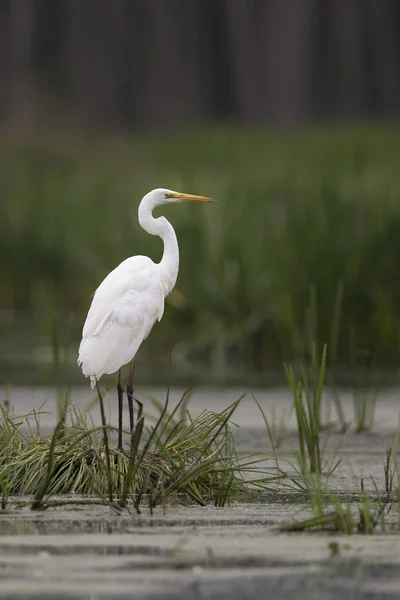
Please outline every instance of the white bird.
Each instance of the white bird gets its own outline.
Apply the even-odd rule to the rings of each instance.
[[[118,399],[119,427],[118,448],[122,448],[122,414],[123,408],[122,367],[130,362],[127,391],[130,418],[131,434],[133,429],[133,363],[139,347],[149,334],[156,320],[160,321],[163,315],[165,298],[173,289],[177,279],[179,267],[179,248],[175,230],[165,217],[153,218],[152,210],[159,205],[183,202],[213,202],[212,198],[182,193],[166,189],[155,189],[144,196],[139,206],[138,217],[140,226],[150,234],[160,236],[165,244],[161,263],[154,263],[149,257],[138,255],[126,259],[107,276],[96,290],[84,325],[82,338],[79,349],[78,363],[86,377],[90,377],[92,389],[103,375],[118,372]]]

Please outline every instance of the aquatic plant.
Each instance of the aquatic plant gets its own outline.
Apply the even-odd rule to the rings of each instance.
[[[257,471],[257,461],[250,457],[241,460],[237,457],[231,419],[242,398],[220,412],[204,411],[193,419],[186,408],[184,419],[178,418],[180,409],[185,406],[185,394],[170,412],[168,395],[155,422],[151,425],[139,405],[134,433],[125,451],[118,451],[113,428],[106,423],[103,394],[98,389],[102,423],[100,427],[94,425],[89,413],[81,411],[63,399],[58,422],[53,433],[47,437],[40,434],[40,412],[33,411],[26,415],[16,417],[1,407],[0,438],[0,482],[2,493],[2,504],[4,508],[10,495],[33,495],[32,509],[40,509],[51,505],[51,497],[55,495],[87,495],[89,503],[103,502],[119,509],[132,506],[139,512],[146,503],[150,510],[168,501],[207,503],[223,506],[233,498],[245,493],[252,481],[249,475],[245,479],[244,474]],[[255,484],[269,480],[264,472]]]

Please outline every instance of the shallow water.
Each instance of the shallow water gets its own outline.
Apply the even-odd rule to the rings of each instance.
[[[236,505],[224,509],[189,507],[169,507],[165,516],[159,508],[153,516],[114,517],[107,509],[57,510],[38,515],[17,510],[15,516],[4,515],[0,521],[14,522],[14,532],[7,534],[3,525],[0,540],[0,571],[2,594],[28,598],[50,597],[69,598],[150,598],[154,597],[189,598],[251,598],[256,592],[259,597],[334,598],[344,597],[361,598],[394,597],[400,581],[400,538],[393,536],[354,536],[350,538],[324,535],[290,535],[277,533],[276,526],[294,515],[305,516],[304,508],[271,503],[267,505]],[[333,557],[330,547],[332,540],[338,541],[338,555]]]
[[[106,507],[70,507],[38,512],[30,511],[21,499],[0,516],[0,596],[12,598],[106,599],[111,598],[183,598],[193,599],[286,598],[357,599],[398,598],[400,586],[400,535],[353,536],[349,537],[323,534],[280,534],[277,527],[294,519],[309,517],[308,508],[289,495],[281,496],[273,501],[264,497],[256,504],[235,504],[222,509],[193,506],[167,506],[165,515],[162,508],[156,509],[151,517],[144,508],[142,515],[116,514]],[[340,442],[342,462],[332,479],[332,486],[339,492],[358,490],[361,475],[365,478],[365,486],[373,485],[371,475],[380,489],[383,485],[383,458],[397,427],[400,406],[396,389],[379,399],[373,432],[356,435],[323,434],[327,453],[333,453]],[[239,447],[241,452],[268,453],[270,446],[259,411],[253,400],[249,397],[243,401],[233,420],[240,426]],[[49,398],[41,422],[49,431],[54,425],[56,404],[54,391],[49,389],[12,388],[11,400],[17,415],[39,407]],[[224,391],[204,390],[193,395],[189,410],[195,415],[206,409],[220,410],[240,396],[241,390]],[[283,390],[257,391],[256,395],[269,417],[275,404],[277,421],[290,406],[290,397]],[[293,417],[287,421],[280,453],[288,456],[297,443]],[[82,408],[93,397],[90,390],[72,389],[72,401]],[[352,417],[352,397],[343,393],[343,402],[348,420]],[[110,411],[114,420],[116,403],[110,394]],[[338,554],[333,556],[331,541],[338,541]],[[137,390],[137,395],[144,400],[150,390]],[[151,390],[161,401],[165,391]],[[171,398],[179,399],[180,391],[175,390]],[[98,407],[91,411],[96,422]]]

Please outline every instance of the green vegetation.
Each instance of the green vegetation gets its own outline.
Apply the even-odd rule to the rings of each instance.
[[[281,531],[288,532],[309,531],[334,531],[350,535],[354,533],[371,534],[378,530],[383,533],[388,529],[398,531],[400,520],[400,489],[394,490],[394,480],[399,481],[397,454],[398,440],[400,433],[400,428],[393,439],[392,444],[386,453],[386,458],[383,465],[385,487],[383,493],[372,477],[374,493],[366,493],[363,478],[360,487],[350,496],[349,492],[344,499],[330,489],[330,479],[343,459],[338,458],[340,442],[336,451],[331,454],[323,465],[320,444],[320,436],[323,425],[321,415],[326,366],[327,346],[324,345],[320,362],[317,357],[315,343],[313,343],[311,377],[307,375],[304,365],[300,363],[300,377],[296,378],[293,365],[286,365],[286,371],[292,395],[296,419],[299,449],[293,452],[295,461],[288,460],[291,471],[282,468],[271,433],[272,430],[263,412],[269,438],[272,445],[277,470],[287,484],[292,484],[304,493],[312,514],[311,518],[286,524],[281,527]],[[371,409],[367,402],[368,395],[375,397],[373,388],[364,390],[364,395],[360,402],[354,395],[355,410],[354,415],[354,432],[359,433],[368,429],[372,426],[374,415],[375,401]],[[337,396],[338,416],[340,426],[343,412]],[[368,424],[364,415],[360,419],[360,411],[364,405],[368,419]]]
[[[2,511],[7,508],[10,497],[32,496],[31,509],[38,510],[73,503],[90,505],[103,504],[119,512],[133,508],[139,514],[146,506],[151,515],[155,507],[173,502],[206,504],[211,503],[219,507],[239,500],[277,498],[282,491],[286,502],[290,496],[304,508],[304,502],[312,515],[308,518],[282,525],[281,531],[291,532],[312,530],[371,534],[377,531],[398,531],[400,523],[397,450],[400,428],[394,437],[383,462],[384,486],[381,490],[372,477],[373,491],[366,491],[363,478],[358,489],[340,494],[332,488],[332,477],[341,462],[339,441],[337,449],[326,456],[324,446],[320,447],[320,435],[331,435],[335,422],[327,430],[322,419],[327,349],[325,344],[319,358],[314,342],[312,368],[309,375],[303,363],[285,366],[293,399],[293,411],[296,417],[298,447],[278,453],[276,440],[281,441],[284,434],[275,424],[271,425],[257,400],[272,448],[272,453],[238,457],[232,419],[242,397],[219,413],[206,410],[194,419],[188,410],[189,395],[185,393],[173,409],[169,411],[169,390],[164,405],[153,397],[151,401],[159,415],[152,419],[143,413],[143,405],[138,401],[134,431],[124,451],[117,451],[115,429],[108,424],[101,389],[97,388],[102,426],[95,427],[88,411],[94,407],[94,400],[82,412],[71,406],[69,392],[59,392],[58,422],[52,435],[43,437],[40,432],[40,414],[34,411],[22,417],[13,417],[7,393],[0,417],[0,482]],[[359,431],[356,413],[352,433]]]
[[[321,474],[322,469],[319,440],[321,421],[321,406],[326,364],[326,345],[324,348],[320,366],[317,358],[315,344],[313,346],[313,373],[312,386],[310,386],[304,367],[301,367],[301,378],[297,381],[292,365],[286,366],[286,371],[293,398],[296,417],[299,440],[299,445],[300,469],[303,474],[312,473]]]
[[[272,425],[263,414],[273,451],[274,468],[268,473],[253,459],[238,460],[230,421],[237,402],[221,413],[206,412],[192,420],[186,411],[185,398],[172,412],[160,405],[159,418],[151,427],[139,407],[135,434],[125,453],[117,452],[102,404],[102,427],[95,427],[87,414],[70,407],[67,396],[60,401],[59,422],[52,436],[42,437],[37,414],[14,418],[6,401],[0,423],[0,477],[1,505],[4,510],[10,495],[33,495],[33,508],[52,506],[51,497],[58,494],[87,494],[90,502],[103,502],[117,509],[147,505],[151,509],[170,500],[224,505],[249,491],[248,470],[258,474],[252,484],[262,488],[276,481],[285,489],[301,490],[313,516],[306,521],[288,525],[287,530],[328,529],[349,533],[385,530],[389,509],[400,505],[392,486],[397,478],[396,451],[390,449],[385,464],[385,491],[367,495],[362,486],[348,500],[331,493],[330,479],[341,459],[334,455],[327,463],[320,440],[323,427],[321,408],[328,387],[336,410],[334,427],[345,434],[351,424],[358,433],[371,429],[378,390],[385,380],[385,372],[400,362],[400,281],[397,274],[400,256],[400,137],[392,127],[301,131],[279,136],[263,131],[244,131],[229,128],[133,139],[2,141],[0,168],[0,235],[1,359],[0,369],[12,383],[21,383],[32,364],[32,348],[37,350],[34,360],[60,384],[81,376],[75,365],[76,345],[92,292],[108,271],[130,254],[144,253],[157,260],[161,254],[161,242],[139,230],[136,215],[139,200],[150,188],[161,186],[216,196],[220,202],[212,207],[182,206],[168,208],[168,215],[176,228],[181,248],[181,274],[164,316],[140,352],[139,380],[162,381],[168,371],[167,348],[172,345],[175,376],[205,382],[222,380],[264,382],[285,363],[297,423],[298,445],[289,457],[280,458],[277,449],[285,435],[284,423]],[[354,390],[354,421],[346,424],[339,397],[339,385],[350,382]]]
[[[0,181],[0,253],[2,257],[0,279],[1,308],[22,310],[27,320],[6,313],[2,321],[2,342],[7,349],[24,346],[25,354],[18,353],[18,378],[23,378],[34,344],[42,349],[36,361],[46,365],[46,346],[58,344],[60,365],[74,362],[74,352],[68,357],[65,349],[76,346],[91,294],[104,275],[128,255],[142,253],[159,260],[162,244],[139,229],[136,213],[139,200],[150,188],[160,186],[213,195],[219,200],[215,207],[176,206],[165,212],[176,228],[181,248],[181,266],[177,289],[169,300],[170,306],[143,348],[139,379],[165,381],[167,348],[171,345],[180,365],[176,375],[190,379],[265,382],[276,368],[299,357],[308,363],[313,339],[319,349],[328,340],[327,374],[330,385],[346,381],[346,372],[370,374],[399,364],[400,280],[397,273],[400,256],[400,138],[395,127],[351,127],[300,131],[279,136],[263,130],[249,131],[227,128],[124,139],[1,140]],[[7,371],[7,380],[16,381],[15,361],[10,360],[0,368]],[[358,398],[360,430],[369,420]],[[79,374],[75,366],[71,372],[76,379]]]
[[[103,398],[99,397],[103,426],[94,427],[87,412],[81,412],[66,402],[62,403],[58,423],[52,435],[44,437],[40,434],[40,413],[33,412],[26,416],[14,417],[1,407],[0,444],[0,481],[2,496],[2,509],[6,508],[9,496],[33,495],[32,509],[39,509],[64,503],[66,500],[51,501],[51,496],[76,494],[87,496],[78,503],[103,503],[119,510],[132,505],[138,513],[143,505],[153,508],[168,501],[193,502],[203,505],[209,502],[221,506],[246,491],[249,482],[244,479],[245,472],[256,472],[257,460],[239,460],[236,454],[230,420],[241,399],[219,413],[205,411],[193,420],[187,411],[184,420],[177,418],[180,409],[184,404],[184,396],[172,411],[168,412],[168,397],[155,424],[146,426],[142,408],[138,410],[136,428],[129,448],[123,452],[118,451],[110,434],[114,429],[105,422]]]
[[[385,487],[384,492],[380,491],[374,481],[375,494],[367,494],[364,489],[364,483],[362,479],[360,489],[350,497],[349,493],[344,500],[336,494],[331,493],[322,487],[320,478],[315,478],[309,490],[309,498],[313,516],[307,519],[283,525],[280,530],[286,532],[317,531],[331,531],[350,535],[355,533],[364,534],[372,534],[376,532],[399,531],[400,521],[400,489],[394,490],[394,479],[398,477],[398,467],[396,457],[396,449],[398,438],[398,433],[393,440],[393,445],[388,449],[384,463]]]

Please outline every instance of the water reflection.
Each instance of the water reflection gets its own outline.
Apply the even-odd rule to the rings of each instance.
[[[57,518],[49,519],[30,519],[19,517],[7,516],[0,519],[0,536],[11,535],[19,536],[20,535],[50,535],[55,534],[59,535],[68,534],[77,534],[106,533],[111,534],[117,530],[121,531],[121,525],[117,528],[113,523],[106,519],[66,520],[65,519],[59,520]]]

